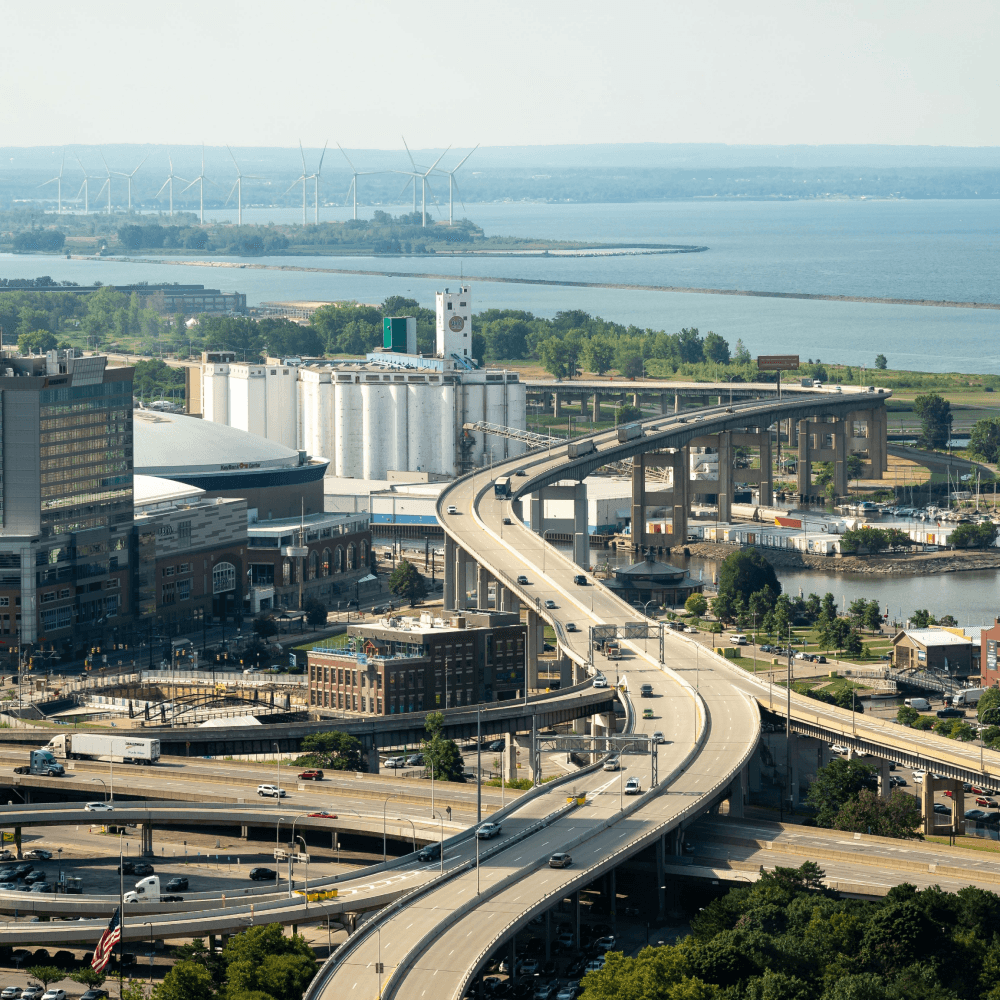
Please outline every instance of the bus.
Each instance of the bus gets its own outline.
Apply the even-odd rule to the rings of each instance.
[[[511,495],[510,477],[500,477],[495,482],[495,497],[498,499],[509,499]]]

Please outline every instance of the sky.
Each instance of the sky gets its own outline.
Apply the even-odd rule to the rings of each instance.
[[[601,0],[288,0],[172,0],[168,3],[0,0],[5,43],[0,75],[0,146],[124,143],[198,143],[288,147],[338,141],[348,148],[400,149],[403,134],[412,147],[627,143],[832,144],[876,143],[945,146],[1000,146],[995,41],[1000,35],[1000,2],[984,2],[756,0],[625,1]]]

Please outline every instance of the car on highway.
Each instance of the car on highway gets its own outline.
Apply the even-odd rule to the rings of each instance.
[[[457,506],[453,505],[449,505],[447,508],[446,513],[450,515],[454,515],[458,514],[458,510]]]
[[[602,675],[599,675],[593,679],[592,686],[595,688],[608,688],[609,684],[607,678]]]
[[[518,576],[516,580],[517,584],[522,585],[528,585],[529,582],[527,577],[523,574]]]
[[[324,776],[324,772],[320,769],[309,769],[298,774],[298,780],[312,780],[316,781],[323,780]]]
[[[578,632],[579,630],[577,626],[574,622],[568,622],[566,625],[566,632]]]
[[[624,794],[630,795],[639,794],[641,793],[641,787],[638,779],[634,777],[627,779],[624,790]]]
[[[53,988],[46,991],[42,996],[41,1000],[66,1000],[66,990]]]
[[[645,683],[640,686],[640,697],[644,698],[653,696],[653,689],[652,685],[648,683]]]
[[[642,716],[644,720],[650,720],[654,718],[654,714],[652,708],[644,708]]]
[[[576,574],[573,579],[574,584],[581,586],[587,586],[587,577],[583,574]]]
[[[85,807],[85,811],[92,812],[107,812],[114,811],[113,806],[105,802],[96,801],[86,803]]]
[[[316,812],[312,812],[307,815],[312,818],[316,818],[337,819],[339,815],[324,811],[320,811]]]
[[[572,863],[571,855],[565,852],[557,852],[550,856],[548,863],[549,868],[564,868],[569,867]]]
[[[49,860],[53,857],[52,852],[41,848],[37,848],[24,852],[23,857],[28,860]]]
[[[548,598],[544,603],[545,608],[551,610],[557,607],[554,601]]]
[[[167,891],[174,892],[181,892],[189,890],[189,880],[185,877],[174,877],[169,880],[164,887]]]
[[[250,870],[249,874],[249,878],[254,881],[277,880],[277,874],[275,870],[264,867],[255,867]]]
[[[501,833],[502,827],[501,823],[491,821],[483,824],[479,827],[476,834],[478,839],[491,839]]]
[[[417,855],[419,861],[424,862],[439,860],[441,855],[441,844],[436,842],[427,845],[420,850]]]
[[[993,808],[995,809],[999,807],[997,799],[990,796],[981,795],[976,798],[975,802],[977,806],[985,808]]]
[[[257,795],[263,797],[272,797],[279,798],[286,797],[286,790],[272,784],[260,784],[257,788]]]
[[[620,759],[614,756],[606,761],[603,766],[603,770],[609,772],[615,772],[621,770]]]
[[[652,735],[652,740],[656,745],[667,743],[663,733],[660,731],[655,731]]]
[[[503,524],[508,526],[512,524],[512,519],[509,517],[505,517],[501,520]]]

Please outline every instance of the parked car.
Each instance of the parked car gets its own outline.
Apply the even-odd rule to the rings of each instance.
[[[135,862],[131,860],[121,860],[120,865],[116,867],[124,874],[128,874],[129,875],[134,874],[135,866]]]
[[[9,986],[0,991],[0,1000],[18,1000],[22,994],[22,987]]]
[[[0,882],[0,890],[5,891],[16,891],[17,887],[17,883],[8,881]]]
[[[971,820],[983,822],[989,819],[991,814],[981,809],[970,809],[965,811],[964,816],[965,820]]]
[[[594,943],[594,948],[599,951],[604,952],[614,949],[616,941],[615,937],[609,935],[597,939]]]
[[[33,884],[37,882],[41,882],[46,880],[46,873],[41,870],[35,870],[25,876],[24,881],[28,884]]]
[[[491,752],[498,752],[504,750],[506,745],[505,740],[494,740],[489,744],[488,749]]]
[[[953,707],[949,707],[937,711],[936,713],[937,717],[942,719],[955,718],[964,718],[966,714],[965,711]]]
[[[278,874],[274,870],[264,867],[254,867],[249,874],[249,878],[254,881],[276,880]]]
[[[189,880],[185,877],[174,877],[167,882],[164,888],[168,891],[177,892],[187,891],[189,888]]]
[[[563,932],[558,935],[557,942],[561,948],[569,949],[574,947],[575,943],[575,935],[571,932]]]
[[[41,848],[37,848],[24,852],[23,857],[28,860],[49,860],[53,857],[52,852]]]
[[[302,772],[297,775],[299,780],[312,780],[316,781],[323,780],[324,776],[324,772],[320,769],[310,769]]]
[[[597,958],[593,959],[587,963],[584,972],[593,972],[600,971],[604,968],[605,962],[605,957],[602,955]]]
[[[155,870],[152,864],[146,863],[136,863],[134,869],[134,874],[143,877],[155,874]]]
[[[57,989],[53,988],[46,991],[42,996],[42,1000],[66,1000],[66,991],[62,989]]]
[[[828,663],[827,656],[820,654],[814,655],[814,661],[820,664],[824,664]]]
[[[698,634],[698,630],[696,627],[688,625],[683,628],[683,632],[691,634]],[[575,989],[575,987],[572,988]]]
[[[569,867],[572,863],[572,858],[568,853],[562,852],[558,852],[549,857],[548,864],[549,868],[562,868]]]
[[[400,768],[405,766],[405,758],[401,757],[392,757],[384,759],[383,766],[392,769]]]
[[[935,803],[933,811],[938,814],[941,814],[950,816],[952,812],[951,808],[946,805],[942,803]]]
[[[407,766],[422,766],[424,763],[424,756],[421,754],[413,754],[407,758],[406,762]]]
[[[50,893],[53,891],[51,886],[48,882],[40,881],[31,885],[31,893]]]
[[[520,974],[533,976],[538,973],[539,963],[537,959],[529,958],[523,961],[520,966]]]
[[[271,784],[260,784],[257,788],[257,794],[262,797],[273,797],[278,798],[285,797],[286,793],[285,789],[279,787]]]
[[[107,1000],[110,995],[107,990],[99,989],[90,989],[85,992],[79,1000]]]
[[[40,1000],[44,992],[44,987],[34,985],[30,985],[21,992],[21,1000]],[[59,955],[57,952],[56,961],[60,962]],[[71,954],[70,961],[74,960]],[[106,993],[106,991],[101,991]]]
[[[982,795],[977,797],[975,801],[976,805],[985,808],[998,808],[998,802],[994,797]]]

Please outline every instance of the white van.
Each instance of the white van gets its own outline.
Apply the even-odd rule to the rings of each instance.
[[[912,698],[906,698],[904,702],[905,705],[919,711],[929,711],[931,706],[929,702],[924,698],[920,697],[916,697]]]
[[[732,644],[741,645],[748,645],[746,634],[734,634],[729,636],[729,640]]]

